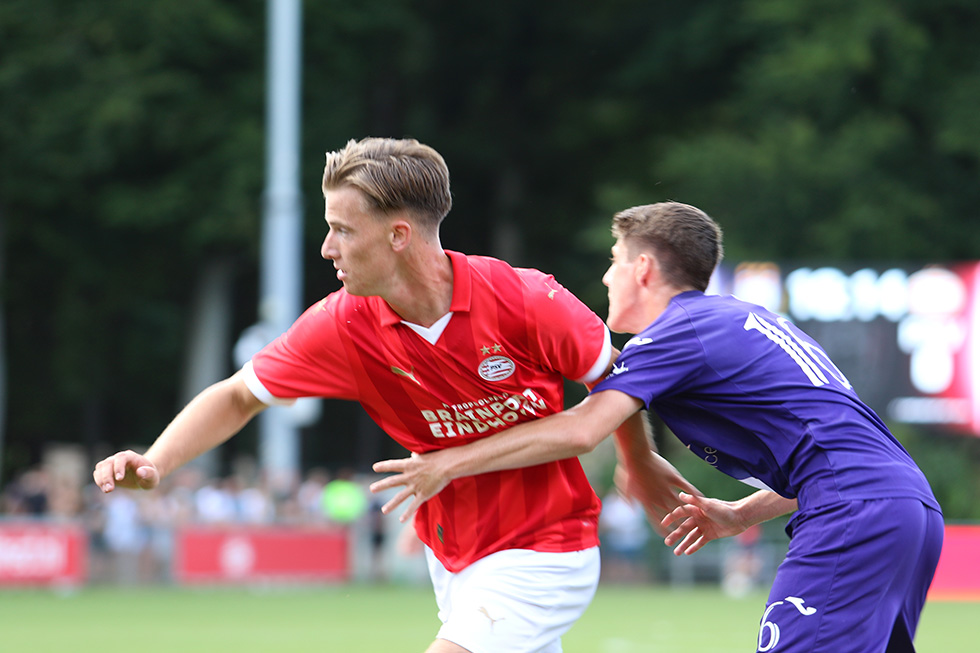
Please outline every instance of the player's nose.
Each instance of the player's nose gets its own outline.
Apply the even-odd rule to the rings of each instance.
[[[335,258],[337,253],[335,248],[332,247],[330,235],[328,234],[324,239],[323,244],[322,242],[320,253],[322,258],[326,260],[331,260]]]

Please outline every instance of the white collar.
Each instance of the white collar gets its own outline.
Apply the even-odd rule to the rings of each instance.
[[[452,312],[449,312],[437,320],[431,327],[426,327],[402,320],[402,323],[409,327],[432,345],[436,343],[448,324],[453,314]]]

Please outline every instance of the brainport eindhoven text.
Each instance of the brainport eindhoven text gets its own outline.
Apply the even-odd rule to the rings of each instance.
[[[525,389],[520,395],[494,395],[479,400],[450,405],[434,410],[421,410],[422,417],[428,422],[433,436],[437,438],[465,436],[476,433],[482,434],[492,430],[501,429],[530,417],[539,416],[547,407],[546,402],[529,389]]]

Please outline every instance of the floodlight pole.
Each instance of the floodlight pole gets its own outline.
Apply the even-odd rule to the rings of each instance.
[[[6,340],[4,303],[0,300],[0,489],[2,489],[4,481],[3,475],[4,465],[5,437],[7,422],[7,360],[6,355],[7,351]],[[0,281],[4,281],[5,261],[5,224],[3,220],[4,216],[0,213]]]
[[[302,298],[302,198],[299,178],[300,142],[301,36],[302,14],[301,0],[268,0],[267,79],[266,186],[263,198],[263,223],[262,227],[259,320],[267,325],[269,333],[275,336],[286,330],[300,313]],[[298,478],[300,467],[299,430],[285,407],[271,407],[259,416],[259,464],[274,490],[284,490]]]

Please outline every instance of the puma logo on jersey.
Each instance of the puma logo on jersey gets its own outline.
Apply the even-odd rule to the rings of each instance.
[[[481,606],[477,611],[487,617],[490,622],[491,628],[492,628],[494,624],[498,621],[505,619],[505,617],[501,617],[497,619],[492,618],[489,613],[486,607]]]
[[[409,379],[415,383],[421,386],[421,384],[414,374],[414,367],[411,368],[411,371],[406,371],[396,366],[391,366],[391,371],[397,375],[402,376]]]

